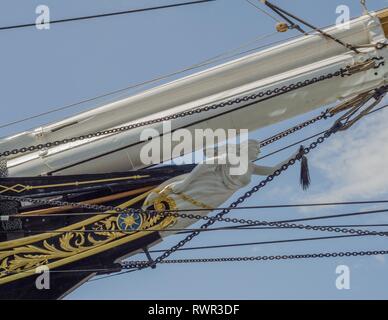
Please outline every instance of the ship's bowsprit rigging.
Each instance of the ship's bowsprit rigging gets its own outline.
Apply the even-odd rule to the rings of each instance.
[[[263,1],[282,21],[265,11],[277,23],[277,31],[299,30],[303,36],[263,51],[251,54],[58,122],[0,140],[0,298],[61,298],[79,285],[97,275],[110,276],[156,267],[160,264],[272,261],[386,255],[387,250],[363,250],[251,256],[169,259],[174,252],[225,247],[363,237],[387,237],[388,233],[372,227],[384,227],[384,224],[343,224],[319,225],[301,222],[309,219],[271,220],[229,217],[228,213],[246,208],[245,203],[290,168],[299,163],[301,168],[300,181],[305,190],[311,182],[307,162],[307,155],[335,134],[353,127],[361,119],[386,107],[377,108],[387,93],[388,58],[387,37],[388,11],[369,13],[351,21],[349,31],[334,27],[322,29],[267,1]],[[231,174],[229,169],[234,168],[228,152],[222,150],[220,141],[215,153],[199,164],[163,165],[172,155],[149,167],[140,160],[140,151],[147,141],[138,139],[142,129],[156,129],[158,139],[185,128],[189,133],[206,126],[212,129],[243,129],[256,130],[311,111],[320,107],[334,105],[318,115],[260,141],[250,139],[245,150],[242,144],[226,145],[248,158],[248,170],[241,175]],[[332,234],[311,237],[183,248],[203,231],[295,230]],[[306,128],[336,118],[328,129],[263,156],[258,156],[261,149]],[[52,291],[37,290],[34,278],[39,267],[47,267],[51,272]],[[293,154],[275,166],[262,166],[254,162],[292,147],[296,148]],[[164,250],[148,249],[170,234],[186,234],[176,245]],[[310,218],[310,220],[332,219],[387,211],[383,209]],[[125,259],[140,252],[145,254],[146,260]],[[163,132],[160,127],[167,121],[171,122],[171,132]],[[249,187],[256,174],[266,178]],[[244,193],[225,207],[221,206],[240,192]],[[200,227],[189,229],[192,223],[204,221]],[[209,228],[217,222],[225,223],[225,227]],[[193,0],[192,4],[214,2]],[[305,31],[302,24],[313,31]]]

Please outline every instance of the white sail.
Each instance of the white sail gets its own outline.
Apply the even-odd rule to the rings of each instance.
[[[311,34],[283,44],[221,65],[146,91],[136,95],[49,125],[5,139],[0,144],[0,148],[4,150],[46,142],[155,118],[243,95],[261,92],[321,76],[377,56],[388,59],[388,49],[363,48],[361,54],[355,54],[337,43],[318,34]],[[179,119],[172,121],[172,128],[229,128],[254,130],[312,110],[317,107],[343,99],[383,85],[386,81],[388,69],[386,65],[380,67],[377,73],[374,69],[360,72],[350,77],[338,77],[325,81],[240,109],[241,104],[232,105],[226,114],[222,114],[225,110],[216,110]],[[142,145],[139,141],[140,128],[126,132],[61,146],[42,152],[37,152],[19,156],[9,161],[10,175],[68,174],[119,171],[140,168],[144,166],[139,158],[139,152]],[[329,28],[325,31],[340,39],[353,45],[362,46],[386,41],[384,30],[376,14],[372,13],[351,21],[349,29],[337,27]],[[161,132],[161,123],[152,126]]]

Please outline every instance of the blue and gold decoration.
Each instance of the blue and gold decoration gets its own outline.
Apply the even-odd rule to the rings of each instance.
[[[94,274],[93,269],[97,268],[109,270],[117,268],[115,261],[161,239],[157,232],[148,232],[154,228],[164,230],[174,223],[177,218],[162,216],[160,212],[166,210],[174,210],[175,206],[167,196],[161,196],[151,208],[154,212],[126,212],[118,213],[114,209],[96,213],[94,209],[82,209],[83,215],[71,215],[81,211],[71,206],[47,206],[37,204],[33,206],[20,206],[15,213],[29,217],[18,232],[9,232],[0,226],[4,238],[0,240],[0,298],[15,299],[59,298]],[[168,166],[134,171],[99,174],[70,176],[0,177],[0,195],[53,198],[68,202],[81,202],[118,208],[124,210],[140,208],[148,195],[154,188],[172,177],[190,172],[195,165],[185,165],[181,166]],[[43,265],[52,270],[59,270],[52,274],[50,280],[53,285],[51,290],[38,290],[35,285],[35,269]],[[41,215],[47,215],[51,218],[42,220]]]
[[[143,219],[141,214],[137,213],[123,213],[118,215],[117,220],[117,224],[120,230],[125,232],[134,231],[138,230],[141,225],[142,225]]]

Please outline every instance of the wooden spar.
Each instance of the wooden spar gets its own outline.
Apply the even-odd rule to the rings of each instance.
[[[388,8],[377,12],[377,17],[378,17],[380,21],[385,34],[386,38],[388,38]]]

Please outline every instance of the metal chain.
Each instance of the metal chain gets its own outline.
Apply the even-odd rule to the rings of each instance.
[[[346,124],[343,123],[341,118],[335,122],[332,128],[327,131],[314,142],[311,143],[308,148],[303,148],[300,153],[279,169],[262,181],[231,204],[229,208],[223,210],[214,217],[209,219],[209,221],[201,226],[201,229],[206,229],[225,215],[231,211],[231,209],[236,207],[261,189],[291,166],[295,164],[296,161],[301,159],[303,155],[305,155],[322,143],[332,135],[342,129]],[[388,236],[388,233],[374,231],[355,229],[338,228],[321,226],[313,226],[274,222],[260,221],[259,224],[270,226],[275,226],[289,228],[295,228],[318,231],[324,231],[346,233],[362,235],[367,235]],[[182,240],[176,245],[172,247],[153,261],[146,262],[146,264],[138,266],[134,266],[134,268],[141,269],[149,267],[155,267],[156,263],[161,263],[168,257],[200,233],[200,231],[195,231]],[[239,222],[239,219],[231,219],[226,218],[225,221]],[[243,223],[249,224],[253,222],[248,220]]]
[[[212,225],[217,221],[239,222],[243,219],[237,219],[223,218],[223,216],[229,213],[234,208],[245,201],[272,181],[283,172],[287,170],[291,166],[292,166],[305,155],[322,143],[341,128],[342,124],[341,122],[336,122],[335,125],[307,147],[302,149],[300,153],[290,160],[279,169],[244,194],[235,201],[228,207],[213,217],[207,217],[203,220],[209,220],[199,228],[201,229],[205,229]],[[362,230],[319,226],[312,226],[293,224],[278,222],[257,221],[258,224],[291,228],[303,229],[317,231],[342,232],[346,233],[368,235],[388,236],[388,235],[382,232]],[[140,266],[136,266],[135,268],[141,269],[149,267],[155,267],[156,264],[160,263],[195,237],[201,233],[200,231],[194,231],[165,252],[154,260]],[[256,223],[252,220],[248,220],[243,223]]]
[[[375,250],[373,251],[352,251],[342,252],[320,253],[305,254],[285,255],[275,255],[240,257],[231,257],[209,258],[202,258],[180,259],[171,259],[162,261],[159,263],[166,264],[176,264],[199,263],[208,263],[231,262],[238,262],[261,261],[270,261],[306,259],[328,258],[343,257],[371,256],[382,255],[388,255],[388,250]],[[131,262],[122,262],[122,269],[141,269],[147,266],[150,263],[147,261],[135,261]]]
[[[262,220],[258,220],[230,218],[224,218],[223,216],[237,206],[232,203],[229,207],[224,209],[217,215],[213,217],[204,216],[200,215],[179,213],[175,211],[160,212],[153,210],[148,210],[146,211],[156,213],[164,217],[173,217],[207,221],[207,227],[217,222],[221,222],[237,224],[244,224],[252,226],[264,226],[295,229],[302,229],[312,231],[334,232],[338,233],[355,234],[365,236],[369,235],[378,236],[388,236],[388,233],[375,231],[356,229],[352,229],[327,226],[321,226],[298,224],[294,224],[283,222],[273,222]],[[243,196],[238,199],[235,203],[241,203],[251,196],[247,196],[247,194],[256,192],[275,178],[275,173],[274,173],[261,182],[258,186],[253,188]],[[32,201],[37,204],[56,205],[65,204],[69,202],[23,198],[24,201]],[[102,211],[109,210],[114,207],[99,205],[92,205],[97,210]],[[0,199],[9,200],[14,200],[21,199],[20,197],[6,196],[0,195]],[[76,207],[88,208],[91,205],[86,205],[81,203],[71,203]],[[284,165],[288,167],[296,163],[296,159],[291,159],[289,164]],[[115,212],[128,212],[128,210],[116,208]],[[132,209],[136,212],[146,212],[140,209]],[[195,231],[199,234],[201,231]],[[201,229],[205,229],[205,227],[201,227]],[[99,232],[102,230],[96,230]],[[106,232],[110,232],[108,229]]]
[[[8,176],[8,173],[7,162],[5,158],[1,158],[0,156],[0,178],[3,178]]]
[[[388,236],[388,234],[383,232],[356,229],[338,228],[327,226],[315,226],[299,224],[293,224],[281,222],[272,222],[257,220],[250,220],[231,218],[223,218],[227,214],[233,209],[245,201],[272,181],[283,172],[293,165],[305,155],[322,143],[332,135],[341,129],[343,124],[337,121],[333,127],[327,131],[314,142],[307,147],[302,149],[301,152],[291,159],[279,169],[272,174],[268,176],[257,185],[240,197],[229,206],[213,217],[190,214],[184,214],[176,212],[163,212],[151,211],[165,216],[169,216],[208,221],[199,229],[206,229],[217,221],[255,225],[274,226],[282,228],[290,228],[303,229],[313,231],[321,231],[361,235]],[[95,205],[79,203],[75,203],[64,201],[35,199],[10,196],[0,195],[0,199],[9,200],[25,201],[37,204],[44,204],[58,206],[79,207],[92,210],[136,213],[145,212],[141,209],[121,209],[113,206]],[[201,233],[200,231],[195,231],[184,239],[155,259],[147,264],[140,268],[151,267],[164,260],[195,237]]]
[[[43,148],[98,136],[127,130],[145,125],[180,117],[231,105],[245,101],[253,100],[266,95],[273,97],[272,94],[278,95],[287,92],[325,80],[340,76],[349,76],[353,74],[348,68],[323,76],[288,86],[236,99],[223,103],[184,112],[170,116],[122,127],[68,139],[64,139],[56,142],[23,148],[3,152],[0,156],[6,156],[12,154],[24,153],[24,152],[43,149]],[[175,212],[161,213],[166,216],[171,215],[184,218],[202,219],[208,221],[199,229],[206,229],[217,221],[234,222],[239,222],[246,219],[238,219],[222,218],[226,214],[260,190],[295,163],[340,129],[343,124],[337,121],[333,127],[327,131],[314,142],[310,144],[308,148],[302,148],[298,155],[291,159],[279,169],[255,186],[249,191],[235,201],[227,208],[223,210],[213,217],[203,217],[199,215],[183,214]],[[110,206],[94,205],[52,200],[42,200],[27,198],[23,198],[1,195],[0,198],[7,200],[27,201],[36,204],[47,204],[57,206],[79,207],[87,209],[101,211],[128,212],[130,213],[143,212],[143,210],[130,208],[124,210]],[[352,229],[338,228],[318,226],[311,226],[283,223],[279,222],[257,221],[248,220],[242,222],[249,224],[256,224],[320,231],[355,233],[365,235],[369,235],[388,236],[382,232]],[[127,264],[128,268],[132,268],[141,269],[154,266],[159,263],[168,263],[175,260],[164,260],[169,256],[190,241],[201,232],[195,231],[158,257],[154,260],[139,264]],[[292,133],[304,127],[303,125],[299,129],[297,126],[268,139],[264,142],[275,141],[281,137]],[[316,118],[320,120],[325,117],[325,112]],[[309,125],[306,121],[305,126]],[[223,259],[231,259],[229,258],[220,258]],[[376,68],[382,64],[380,63]]]
[[[181,112],[171,115],[119,127],[82,135],[75,137],[34,145],[4,151],[0,153],[0,157],[6,157],[12,155],[20,154],[47,149],[61,145],[112,134],[120,133],[134,129],[170,120],[181,118],[230,106],[244,102],[249,102],[249,104],[240,107],[245,107],[258,102],[276,97],[283,94],[318,83],[322,81],[339,77],[350,76],[359,71],[351,72],[351,66],[339,69],[338,71],[328,73],[319,77],[316,77],[285,86],[267,90],[249,95],[228,100],[229,101],[214,104],[208,106],[200,107]],[[364,62],[383,60],[383,57],[374,57]],[[379,63],[374,66],[376,69],[383,65],[383,63]]]
[[[332,117],[335,115],[330,112],[330,109],[327,109],[324,111],[319,115],[309,120],[299,124],[293,127],[283,131],[275,135],[260,142],[260,147],[264,147],[277,141],[287,136],[303,129],[314,123],[323,119],[327,119]]]
[[[170,216],[201,220],[208,220],[199,229],[206,229],[217,221],[237,223],[252,225],[274,226],[282,228],[288,228],[301,229],[313,231],[320,231],[351,234],[367,236],[388,236],[388,233],[384,232],[326,226],[315,226],[282,222],[272,222],[256,220],[250,220],[231,218],[224,218],[231,210],[245,201],[272,181],[283,172],[293,165],[305,155],[322,143],[332,135],[340,130],[343,125],[340,121],[336,121],[333,127],[327,131],[314,142],[307,147],[302,149],[300,153],[290,160],[279,169],[262,181],[236,200],[227,208],[223,210],[213,217],[189,214],[183,214],[176,212],[161,212],[162,216]],[[312,254],[281,256],[236,257],[232,258],[215,258],[195,259],[165,260],[172,254],[189,242],[202,231],[194,231],[185,238],[159,256],[155,260],[143,261],[126,262],[122,264],[122,269],[132,269],[141,270],[149,267],[155,268],[156,264],[163,263],[167,264],[176,263],[211,262],[242,261],[250,261],[273,260],[296,259],[331,257],[369,255],[374,253],[367,252]],[[45,200],[24,198],[23,200],[34,203],[76,207],[81,207],[94,210],[110,210],[116,212],[130,212],[143,211],[140,209],[131,209],[123,210],[119,208],[108,206]],[[0,195],[0,198],[11,200],[20,200],[19,197],[6,196]],[[375,251],[379,254],[386,254],[385,251]]]
[[[64,201],[54,200],[50,200],[38,199],[26,197],[12,196],[4,195],[0,195],[0,200],[12,200],[22,202],[26,202],[37,205],[48,205],[58,207],[80,208],[90,210],[101,212],[108,211],[114,211],[118,213],[140,213],[145,211],[141,209],[130,208],[126,209],[122,209],[118,207],[102,205],[97,205],[75,202]],[[147,212],[152,212],[157,213],[157,211],[151,210],[147,210]]]

